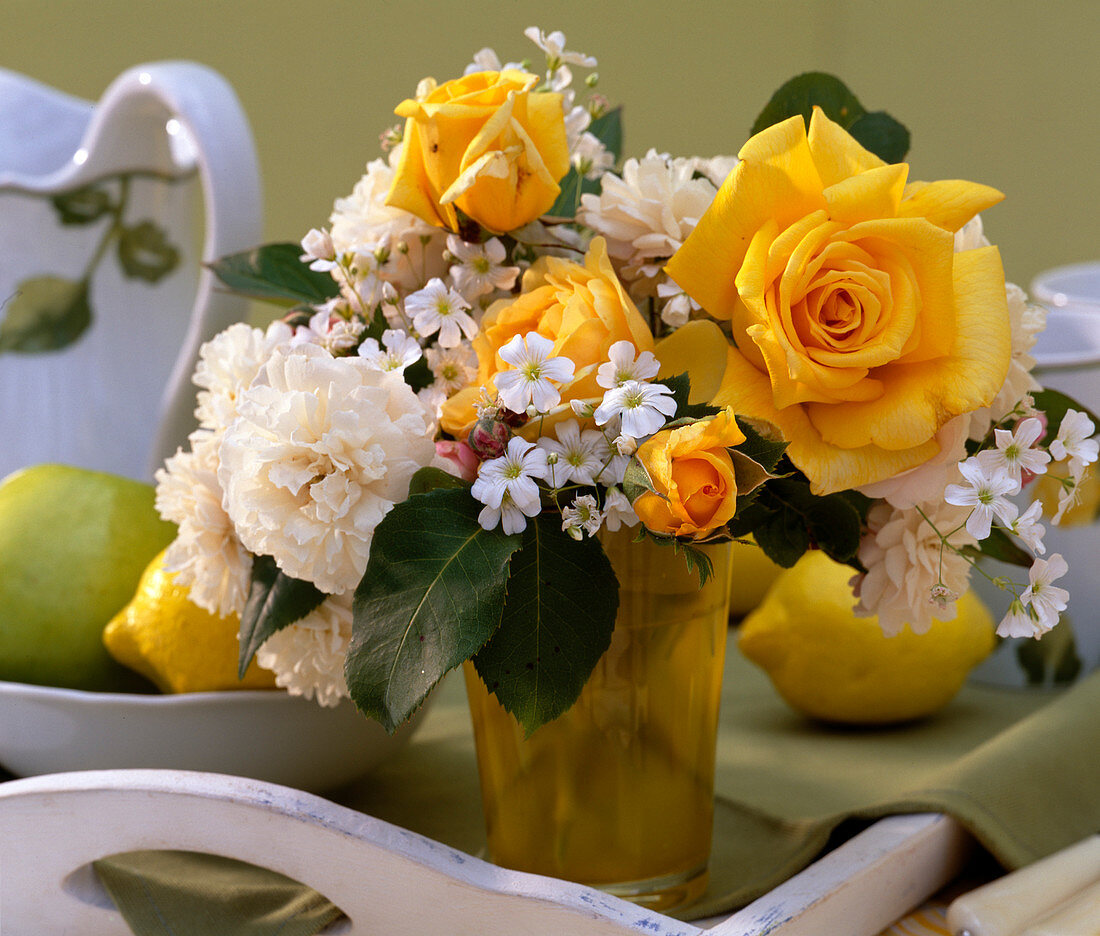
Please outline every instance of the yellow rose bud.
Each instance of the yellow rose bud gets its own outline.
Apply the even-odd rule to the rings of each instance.
[[[990,404],[1005,380],[1012,350],[1003,270],[994,247],[954,252],[954,235],[971,217],[1003,198],[996,190],[966,181],[907,182],[908,165],[889,165],[863,148],[845,131],[815,108],[808,133],[800,115],[753,136],[707,212],[665,269],[713,317],[728,321],[733,341],[722,385],[712,401],[742,415],[774,423],[789,443],[788,456],[810,479],[813,492],[822,494],[886,479],[928,461],[940,451],[936,433],[952,418]]]
[[[386,204],[407,210],[434,225],[457,231],[456,207],[490,231],[505,232],[517,229],[550,210],[560,191],[559,182],[570,168],[561,93],[530,93],[540,78],[514,69],[500,72],[478,72],[437,86],[432,78],[422,81],[416,98],[403,101],[394,112],[406,120],[403,149]]]
[[[499,357],[498,351],[515,336],[534,331],[554,342],[551,356],[565,356],[575,364],[575,377],[560,387],[561,403],[544,419],[533,420],[527,431],[545,434],[558,420],[576,417],[571,400],[591,400],[597,404],[605,391],[596,382],[598,366],[608,360],[610,346],[621,339],[631,342],[639,352],[653,350],[652,332],[614,273],[603,238],[593,238],[583,264],[555,257],[541,257],[524,275],[521,295],[515,300],[500,300],[489,307],[472,344],[479,360],[476,384],[458,392],[442,405],[441,424],[446,431],[461,439],[476,420],[476,404],[481,400],[483,387],[494,393],[493,376],[510,366]]]
[[[736,508],[737,489],[733,461],[727,449],[746,440],[736,423],[733,412],[729,408],[716,416],[679,427],[658,432],[639,448],[636,456],[646,470],[656,493],[646,491],[634,501],[633,508],[643,524],[653,533],[702,539],[733,519]]]

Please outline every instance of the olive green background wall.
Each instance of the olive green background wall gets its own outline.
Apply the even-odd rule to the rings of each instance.
[[[194,59],[218,69],[234,85],[252,122],[265,179],[267,239],[295,239],[326,221],[333,199],[350,191],[366,162],[378,155],[379,131],[395,122],[391,110],[427,74],[442,80],[459,75],[476,50],[488,44],[507,61],[541,54],[521,33],[528,24],[565,30],[571,48],[599,58],[600,91],[625,107],[626,153],[641,155],[651,146],[680,156],[737,152],[760,108],[780,82],[803,70],[828,70],[844,78],[868,109],[887,109],[912,130],[911,179],[965,177],[1001,188],[1008,199],[985,215],[987,234],[1002,247],[1008,277],[1024,285],[1044,267],[1100,257],[1100,3],[1095,0],[909,0],[774,0],[681,0],[490,2],[239,0],[4,0],[0,5],[0,64],[86,98],[96,98],[118,73],[132,64],[166,58]]]

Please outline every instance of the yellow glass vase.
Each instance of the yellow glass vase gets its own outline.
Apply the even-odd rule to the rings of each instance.
[[[633,530],[601,537],[620,584],[620,604],[611,643],[572,709],[524,739],[522,729],[487,690],[470,662],[465,665],[466,684],[473,721],[490,856],[498,865],[588,884],[660,911],[686,905],[705,891],[712,827],[715,750],[728,617],[730,545],[707,546],[715,572],[702,589],[681,555],[649,541],[632,543]]]

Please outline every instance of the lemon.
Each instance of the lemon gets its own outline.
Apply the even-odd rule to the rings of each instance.
[[[176,693],[239,689],[266,689],[275,687],[274,673],[259,668],[253,660],[242,681],[237,678],[239,620],[237,616],[223,617],[211,614],[190,601],[187,589],[175,583],[173,575],[163,570],[164,551],[151,561],[142,575],[133,598],[108,624],[103,633],[103,641],[109,653],[120,663],[146,676],[164,692]]]
[[[883,635],[876,618],[857,618],[852,611],[856,603],[848,584],[853,570],[830,559],[821,551],[811,551],[777,578],[761,605],[744,619],[737,642],[743,654],[764,669],[778,692],[792,707],[818,720],[857,724],[884,724],[917,719],[941,709],[958,692],[970,670],[990,653],[994,645],[994,623],[988,610],[972,592],[959,599],[954,621],[934,621],[927,632],[919,636],[907,628],[893,638]]]

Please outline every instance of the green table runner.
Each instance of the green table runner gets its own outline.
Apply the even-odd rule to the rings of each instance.
[[[710,889],[688,915],[699,918],[730,910],[766,892],[810,862],[842,821],[904,812],[941,811],[956,817],[1005,866],[1012,869],[1066,846],[1100,828],[1100,672],[1061,693],[967,686],[947,709],[928,721],[897,728],[866,730],[823,728],[795,714],[776,696],[763,673],[742,658],[731,643],[726,670],[716,783],[715,831]],[[475,854],[484,854],[485,843],[472,738],[461,676],[455,675],[442,686],[415,740],[398,756],[355,785],[331,794],[332,799]],[[198,907],[206,902],[205,888],[190,880],[184,889]],[[118,899],[144,901],[137,887]],[[143,934],[193,931],[134,929]],[[241,934],[287,932],[241,928]]]

